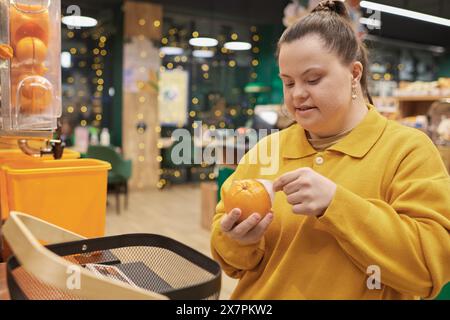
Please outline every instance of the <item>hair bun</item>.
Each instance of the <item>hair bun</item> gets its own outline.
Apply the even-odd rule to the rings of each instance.
[[[344,1],[338,0],[324,0],[326,1],[322,1],[311,11],[314,12],[333,12],[346,19],[349,20],[350,18],[348,11],[344,3]]]

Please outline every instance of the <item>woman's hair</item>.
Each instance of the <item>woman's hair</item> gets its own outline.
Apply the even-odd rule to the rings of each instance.
[[[361,84],[364,96],[365,94],[372,105],[373,103],[371,97],[368,91],[367,80],[368,60],[366,47],[358,37],[352,25],[350,16],[343,1],[338,1],[327,0],[319,3],[317,7],[312,10],[312,12],[285,30],[278,42],[277,57],[283,43],[290,43],[311,34],[317,34],[324,42],[326,47],[332,52],[336,53],[344,64],[349,64],[354,61],[360,61],[363,66],[363,73],[361,79]]]

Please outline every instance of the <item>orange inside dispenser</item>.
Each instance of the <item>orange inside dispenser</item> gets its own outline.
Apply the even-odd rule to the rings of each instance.
[[[14,52],[14,56],[11,62],[11,99],[12,105],[20,109],[20,113],[25,114],[42,114],[51,106],[52,96],[52,87],[49,81],[43,77],[47,71],[45,64],[48,54],[49,30],[49,9],[45,6],[30,4],[22,4],[17,2],[10,6],[10,41]]]

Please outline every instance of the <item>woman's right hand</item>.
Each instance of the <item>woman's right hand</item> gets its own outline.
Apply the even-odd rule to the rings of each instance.
[[[262,239],[265,232],[269,226],[273,219],[273,213],[269,212],[265,217],[261,219],[261,215],[257,213],[253,213],[246,219],[240,223],[236,225],[236,223],[239,218],[241,214],[241,210],[237,208],[233,208],[228,214],[226,214],[222,217],[220,226],[222,232],[232,239],[236,241],[242,245],[249,245],[258,243]]]

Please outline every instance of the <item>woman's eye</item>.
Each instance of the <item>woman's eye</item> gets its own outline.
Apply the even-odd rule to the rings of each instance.
[[[294,83],[285,83],[285,86],[289,88],[293,87],[294,85]]]
[[[317,78],[315,79],[306,81],[309,83],[307,84],[313,85],[318,84],[321,79],[322,78]]]

